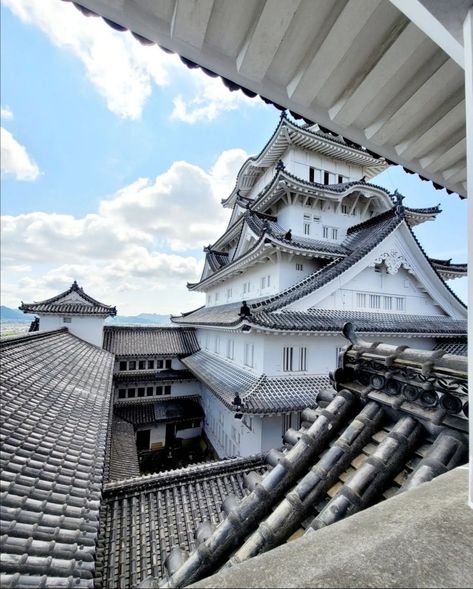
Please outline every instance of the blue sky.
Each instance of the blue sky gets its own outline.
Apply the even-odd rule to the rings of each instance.
[[[101,19],[84,17],[69,3],[52,0],[2,0],[2,304],[17,306],[19,302],[52,296],[76,279],[88,292],[107,303],[116,305],[122,315],[143,312],[176,313],[201,305],[201,295],[186,291],[185,282],[197,280],[202,266],[202,246],[214,240],[224,228],[227,214],[218,203],[231,191],[237,170],[249,154],[258,153],[274,130],[280,113],[258,99],[248,99],[240,92],[230,93],[218,79],[211,79],[200,71],[187,69],[176,56],[167,55],[156,47],[143,47],[128,33],[113,32]],[[415,230],[429,256],[466,261],[466,202],[394,167],[380,175],[374,182],[405,194],[407,206],[430,206],[440,202],[443,212],[435,223],[426,223]],[[451,281],[450,286],[465,300],[467,279]]]

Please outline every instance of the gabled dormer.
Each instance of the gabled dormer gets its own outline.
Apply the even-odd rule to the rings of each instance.
[[[21,303],[19,309],[26,313],[37,315],[40,322],[34,321],[34,331],[49,331],[63,327],[67,327],[71,333],[97,346],[102,346],[104,320],[109,316],[115,316],[117,312],[115,308],[100,302],[89,295],[74,281],[69,289],[49,299],[32,303]]]

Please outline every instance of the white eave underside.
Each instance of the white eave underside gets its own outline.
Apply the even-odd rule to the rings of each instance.
[[[78,0],[81,5],[184,57],[321,125],[462,195],[466,195],[466,162],[464,72],[459,64],[410,20],[390,0],[347,0],[338,2],[290,0],[246,0],[242,3],[231,0],[164,0],[157,2],[102,0]]]

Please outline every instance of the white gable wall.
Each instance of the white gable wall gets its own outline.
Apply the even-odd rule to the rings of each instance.
[[[102,347],[103,341],[103,332],[104,318],[102,317],[75,315],[77,316],[55,315],[44,315],[36,313],[40,320],[39,332],[49,331],[67,327],[72,334],[86,341],[99,347]],[[72,321],[65,323],[64,318]]]
[[[446,316],[440,307],[436,305],[428,293],[422,291],[414,277],[401,267],[396,274],[392,275],[386,272],[384,266],[381,272],[376,272],[374,267],[368,267],[361,271],[359,275],[350,281],[342,288],[338,289],[325,299],[319,302],[315,308],[343,310],[380,312],[406,314],[433,315]],[[371,308],[369,294],[382,295],[380,309]],[[402,309],[397,310],[395,297],[402,298],[403,302]],[[360,304],[358,293],[365,294],[365,305]],[[384,296],[391,297],[390,302],[385,303]],[[393,305],[389,309],[389,304]]]
[[[285,310],[306,310],[310,308],[318,308],[320,304],[328,299],[339,289],[345,289],[353,280],[357,279],[366,268],[372,266],[373,274],[376,261],[392,252],[399,255],[421,285],[442,310],[443,313],[454,318],[466,319],[466,310],[448,289],[429,264],[413,238],[408,228],[402,224],[366,256],[335,279],[308,295],[287,306]],[[425,301],[418,306],[426,316],[433,310],[430,304]],[[396,288],[400,288],[401,282],[396,282]],[[394,283],[388,283],[389,288],[394,287]],[[403,273],[400,281],[404,281]],[[369,280],[374,279],[369,274]],[[332,300],[329,304],[336,302]],[[438,312],[433,314],[442,314]]]

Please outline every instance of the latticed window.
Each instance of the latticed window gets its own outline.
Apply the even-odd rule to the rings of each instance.
[[[358,308],[365,308],[366,306],[366,294],[364,293],[356,293],[356,304]]]
[[[254,367],[254,344],[246,343],[244,346],[244,364],[249,367]]]
[[[405,309],[405,299],[402,297],[396,297],[396,310],[399,311],[404,311]]]
[[[380,309],[381,307],[381,296],[379,295],[370,295],[370,308],[375,309]]]
[[[283,347],[283,372],[303,371],[307,370],[307,347],[297,347],[292,346],[288,347]]]

